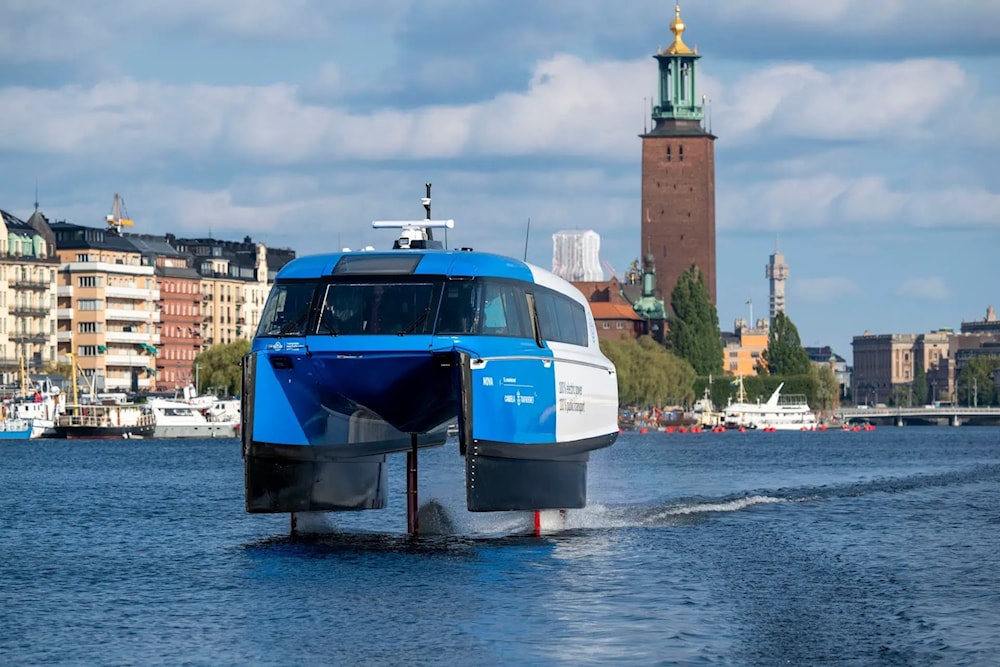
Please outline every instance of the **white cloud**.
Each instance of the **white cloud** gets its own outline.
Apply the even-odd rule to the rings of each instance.
[[[917,136],[942,111],[953,104],[966,87],[966,77],[963,69],[954,61],[922,59],[889,63],[861,64],[835,72],[825,72],[810,64],[794,63],[775,65],[756,71],[717,91],[713,97],[713,130],[730,141],[741,143],[769,140],[775,136],[799,138],[854,141]]]
[[[719,229],[740,230],[841,229],[845,227],[861,227],[875,224],[899,229],[956,228],[1000,229],[1000,193],[990,191],[984,186],[944,183],[931,190],[918,184],[892,188],[884,175],[867,174],[853,177],[828,173],[811,176],[775,178],[763,182],[731,181],[724,184],[717,196]]]
[[[942,277],[936,276],[925,278],[915,278],[906,280],[897,287],[894,292],[895,296],[936,301],[944,301],[950,298],[953,294]]]
[[[948,22],[941,24],[943,7],[938,0],[882,0],[875,2],[868,0],[825,0],[821,2],[804,2],[800,0],[729,0],[709,4],[710,10],[714,17],[721,21],[745,25],[775,22],[797,24],[830,29],[840,35],[869,35],[898,30],[900,26],[912,26],[916,29],[931,29],[948,30],[957,24],[976,24],[1000,19],[1000,8],[994,3],[970,1],[949,3],[947,7]]]
[[[845,297],[853,297],[862,293],[860,287],[852,280],[846,277],[838,276],[830,277],[802,278],[791,281],[789,290],[795,299],[808,303],[829,303],[837,301]]]

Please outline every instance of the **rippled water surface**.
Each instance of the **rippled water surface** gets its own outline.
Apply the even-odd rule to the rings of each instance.
[[[881,428],[873,432],[622,435],[617,444],[591,457],[588,508],[544,515],[542,538],[530,537],[530,514],[470,514],[464,510],[463,463],[454,444],[420,453],[422,526],[446,533],[412,540],[405,535],[404,457],[392,458],[390,507],[384,511],[301,516],[299,538],[290,538],[288,516],[244,514],[242,464],[237,440],[42,441],[0,442],[0,660],[3,664],[390,665],[704,664],[723,665],[1000,665],[1000,428]]]

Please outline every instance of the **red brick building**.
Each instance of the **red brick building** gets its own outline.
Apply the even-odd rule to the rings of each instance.
[[[686,27],[681,19],[679,6],[670,28],[674,35],[673,43],[653,56],[659,63],[659,104],[652,109],[653,128],[642,135],[641,254],[651,253],[657,265],[656,295],[667,302],[681,274],[695,263],[703,273],[712,302],[716,303],[716,245],[715,232],[714,135],[705,129],[703,100],[697,97],[696,66],[700,56],[683,42],[682,35]]]

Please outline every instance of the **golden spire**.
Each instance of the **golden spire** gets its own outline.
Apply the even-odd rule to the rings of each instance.
[[[669,26],[674,35],[674,41],[667,49],[661,52],[667,54],[690,54],[694,52],[682,41],[682,34],[687,27],[681,18],[680,13],[680,7],[678,3],[675,7],[675,17]]]

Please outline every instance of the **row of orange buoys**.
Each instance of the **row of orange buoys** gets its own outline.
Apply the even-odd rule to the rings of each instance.
[[[875,425],[871,424],[857,425],[859,424],[851,425],[846,424],[842,426],[842,430],[847,431],[872,431],[876,429]]]

